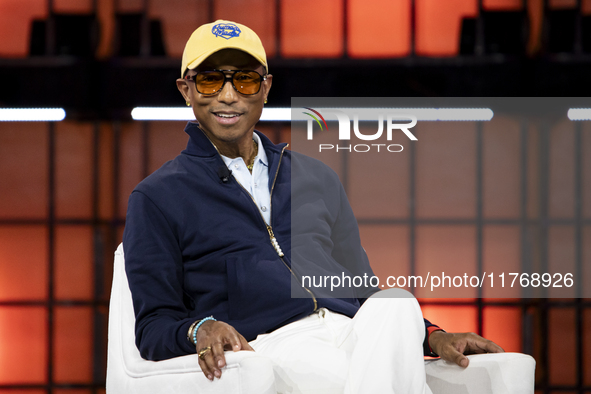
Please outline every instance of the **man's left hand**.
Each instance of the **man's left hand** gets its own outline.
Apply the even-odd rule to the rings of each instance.
[[[433,351],[446,361],[453,362],[462,367],[467,367],[469,363],[469,359],[464,354],[490,353],[500,353],[505,351],[502,348],[493,342],[482,337],[474,333],[449,333],[442,331],[433,331],[429,337],[429,345]]]

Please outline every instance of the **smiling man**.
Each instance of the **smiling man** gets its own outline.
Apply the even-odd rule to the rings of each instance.
[[[123,241],[127,273],[136,313],[136,343],[144,359],[159,360],[197,353],[204,376],[210,380],[223,379],[226,351],[256,351],[274,361],[277,392],[430,393],[425,381],[423,355],[438,355],[465,367],[469,361],[462,353],[501,352],[501,347],[472,333],[458,334],[446,333],[423,318],[417,302],[410,294],[397,288],[385,291],[362,286],[350,297],[332,298],[293,283],[302,284],[291,263],[296,254],[311,265],[328,264],[352,275],[373,275],[359,237],[357,223],[336,174],[324,165],[286,149],[287,144],[276,145],[255,129],[272,86],[265,51],[257,35],[246,26],[228,21],[218,21],[199,27],[187,41],[177,87],[198,119],[184,128],[190,137],[186,150],[140,183],[130,197]],[[298,235],[298,245],[292,245],[292,210],[305,230]],[[296,207],[291,206],[296,192],[314,196]],[[307,176],[292,180],[292,168]]]

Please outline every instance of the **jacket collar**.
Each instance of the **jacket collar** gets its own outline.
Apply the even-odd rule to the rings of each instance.
[[[200,128],[197,122],[188,122],[185,131],[190,137],[186,149],[181,153],[199,157],[213,157],[219,154],[209,139]],[[275,161],[275,157],[281,153],[283,149],[287,144],[283,143],[275,145],[272,141],[259,131],[255,130],[255,133],[259,136],[269,160],[270,164]]]

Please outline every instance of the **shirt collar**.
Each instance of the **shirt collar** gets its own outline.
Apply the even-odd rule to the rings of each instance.
[[[258,160],[263,164],[268,167],[268,161],[267,156],[260,137],[259,137],[257,133],[253,133],[253,138],[257,144],[258,146],[258,153],[255,159],[256,160]]]

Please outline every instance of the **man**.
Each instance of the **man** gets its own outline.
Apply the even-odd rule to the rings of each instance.
[[[198,352],[200,368],[209,380],[221,378],[225,362],[224,351],[254,351],[269,357],[275,364],[277,391],[293,392],[318,391],[427,393],[422,355],[435,353],[466,368],[468,360],[462,353],[503,351],[497,345],[474,334],[448,334],[423,319],[417,302],[409,293],[396,288],[375,294],[378,289],[362,287],[349,297],[328,298],[303,286],[291,258],[322,270],[332,266],[352,275],[373,274],[360,243],[358,226],[336,174],[322,164],[286,149],[286,144],[275,145],[255,129],[272,84],[263,47],[257,35],[248,27],[225,20],[198,27],[186,44],[177,86],[198,121],[189,123],[185,130],[191,136],[185,151],[140,183],[130,197],[123,242],[126,258],[126,268],[136,315],[136,343],[144,359],[159,360]]]

